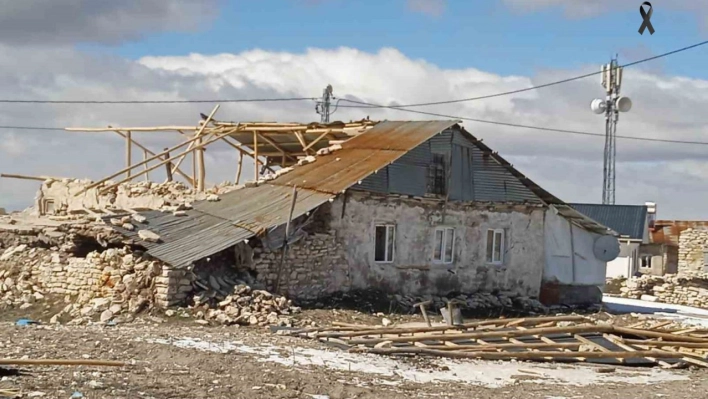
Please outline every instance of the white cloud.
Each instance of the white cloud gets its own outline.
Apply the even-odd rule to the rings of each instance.
[[[594,71],[595,65],[579,70],[546,70],[532,76],[502,76],[475,69],[444,69],[425,61],[410,59],[395,49],[385,48],[373,54],[349,48],[310,49],[303,53],[272,52],[256,50],[235,54],[204,55],[194,54],[182,57],[146,57],[137,61],[93,56],[63,47],[41,52],[0,46],[0,91],[22,98],[71,99],[180,99],[317,97],[328,83],[333,85],[335,96],[374,103],[401,104],[471,97],[517,89]],[[548,191],[570,202],[596,202],[601,198],[603,139],[467,122],[465,126]],[[618,139],[617,200],[622,203],[658,202],[662,218],[708,218],[703,199],[708,193],[708,153],[708,146],[663,144]],[[621,116],[618,135],[708,141],[708,114],[694,111],[708,107],[708,81],[659,74],[635,67],[624,70],[623,93],[635,100],[632,111]],[[447,114],[575,130],[603,133],[603,119],[589,111],[589,101],[604,94],[598,79],[589,79],[488,100],[415,109]],[[0,157],[0,172],[100,178],[123,168],[124,144],[120,137],[106,133],[65,133],[0,130],[0,140],[35,140],[22,157]],[[201,113],[209,113],[211,104],[157,105],[4,105],[0,109],[0,125],[85,126],[106,126],[195,124]],[[224,103],[216,118],[228,120],[308,121],[319,120],[312,101],[277,103]],[[208,180],[213,183],[234,179],[237,158],[233,150],[223,144],[208,150]],[[17,208],[30,204],[37,183],[0,179],[0,207]],[[396,110],[340,108],[333,117],[339,120],[359,119],[368,115],[373,119],[408,120],[429,118]],[[182,137],[163,133],[134,133],[135,138],[156,151],[179,142]],[[252,177],[252,166],[247,165],[243,176]]]
[[[409,9],[413,11],[433,16],[439,16],[443,14],[445,10],[446,6],[446,0],[407,0],[407,4]]]

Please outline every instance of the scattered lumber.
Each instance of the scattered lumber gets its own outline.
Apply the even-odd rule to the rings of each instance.
[[[655,324],[655,328],[639,328],[638,324],[623,326],[597,322],[587,317],[575,315],[481,320],[457,325],[434,325],[418,327],[392,327],[336,323],[330,327],[300,329],[281,332],[288,335],[317,340],[335,345],[351,352],[396,356],[422,356],[465,359],[583,362],[635,366],[658,365],[662,367],[672,367],[689,364],[700,367],[708,367],[708,338],[705,331],[694,329],[671,329],[668,323]]]
[[[97,360],[77,359],[79,360],[56,359],[0,359],[0,365],[49,365],[60,366],[64,365],[69,366],[104,366],[119,367],[127,365],[125,362],[117,361]]]

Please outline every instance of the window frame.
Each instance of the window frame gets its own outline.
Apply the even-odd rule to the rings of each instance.
[[[493,229],[489,228],[491,229],[487,229],[487,234],[485,240],[485,252],[487,252],[485,255],[485,259],[488,264],[496,266],[500,266],[504,265],[505,255],[505,243],[506,233],[504,229]],[[499,253],[500,259],[496,261],[494,259],[494,250],[496,246],[496,240],[497,234],[500,234],[500,248]],[[492,242],[491,253],[488,253],[489,243],[489,233],[492,232]]]
[[[395,260],[396,245],[395,241],[396,235],[396,225],[391,223],[375,223],[374,226],[374,262],[381,264],[392,264]],[[376,260],[377,247],[376,232],[379,227],[385,227],[384,246],[384,260]],[[389,241],[390,233],[392,231],[391,243],[391,247],[390,260],[388,260]]]
[[[455,239],[456,233],[454,227],[440,226],[442,227],[438,227],[434,230],[433,241],[433,263],[437,264],[441,264],[448,265],[454,263],[455,255]],[[451,249],[450,250],[451,256],[449,261],[445,260],[446,252],[446,245],[449,231],[453,232],[452,233]],[[437,240],[438,234],[442,230],[442,235],[440,245],[440,259],[436,259],[436,254],[438,242]]]
[[[427,194],[438,196],[445,196],[448,191],[448,187],[447,176],[448,172],[447,167],[448,160],[448,155],[444,153],[433,153],[431,161],[428,167]]]

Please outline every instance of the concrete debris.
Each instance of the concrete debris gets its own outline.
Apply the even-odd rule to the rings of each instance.
[[[298,165],[302,166],[303,165],[315,162],[316,161],[316,157],[314,156],[307,156],[303,158],[302,158],[298,161]]]
[[[100,192],[114,183],[110,181],[104,183],[83,193],[84,189],[93,182],[89,180],[73,179],[54,180],[50,179],[43,183],[38,193],[34,207],[26,211],[34,216],[38,215],[44,201],[51,200],[53,205],[52,215],[75,215],[81,217],[85,216],[87,210],[94,213],[104,213],[111,210],[144,209],[175,211],[189,209],[194,201],[207,200],[243,187],[243,185],[237,185],[227,182],[208,188],[204,193],[200,193],[180,182],[175,181],[162,183],[148,182],[133,182],[123,183],[104,192]],[[139,215],[135,222],[141,223],[145,221]],[[118,224],[111,222],[113,224],[119,226],[127,221]]]
[[[628,279],[612,279],[607,284],[606,294],[618,294],[623,298],[640,299],[663,303],[691,306],[704,308],[708,307],[708,273],[700,272],[686,272],[676,275],[669,275],[659,276],[645,275]]]
[[[160,241],[160,236],[157,234],[148,230],[140,230],[139,232],[138,230],[138,235],[142,240],[150,242],[155,242],[155,243]]]

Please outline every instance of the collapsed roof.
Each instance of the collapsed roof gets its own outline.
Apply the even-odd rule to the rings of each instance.
[[[489,202],[515,202],[532,203],[553,207],[560,215],[582,228],[600,234],[617,234],[575,210],[564,202],[541,188],[517,170],[508,162],[465,130],[454,120],[436,121],[384,121],[341,144],[341,149],[330,155],[316,157],[314,162],[298,166],[275,179],[228,193],[215,202],[206,201],[198,202],[181,217],[156,211],[144,213],[145,221],[137,224],[133,231],[117,226],[113,226],[126,236],[139,240],[137,230],[146,229],[160,235],[160,242],[142,242],[149,254],[176,267],[184,267],[250,238],[287,223],[291,205],[293,186],[298,190],[292,216],[294,220],[351,188],[355,188],[367,177],[386,167],[425,142],[451,128],[462,132],[469,145],[481,154],[485,161],[480,166],[480,174],[477,178],[500,185],[502,195],[499,199],[487,198]]]

